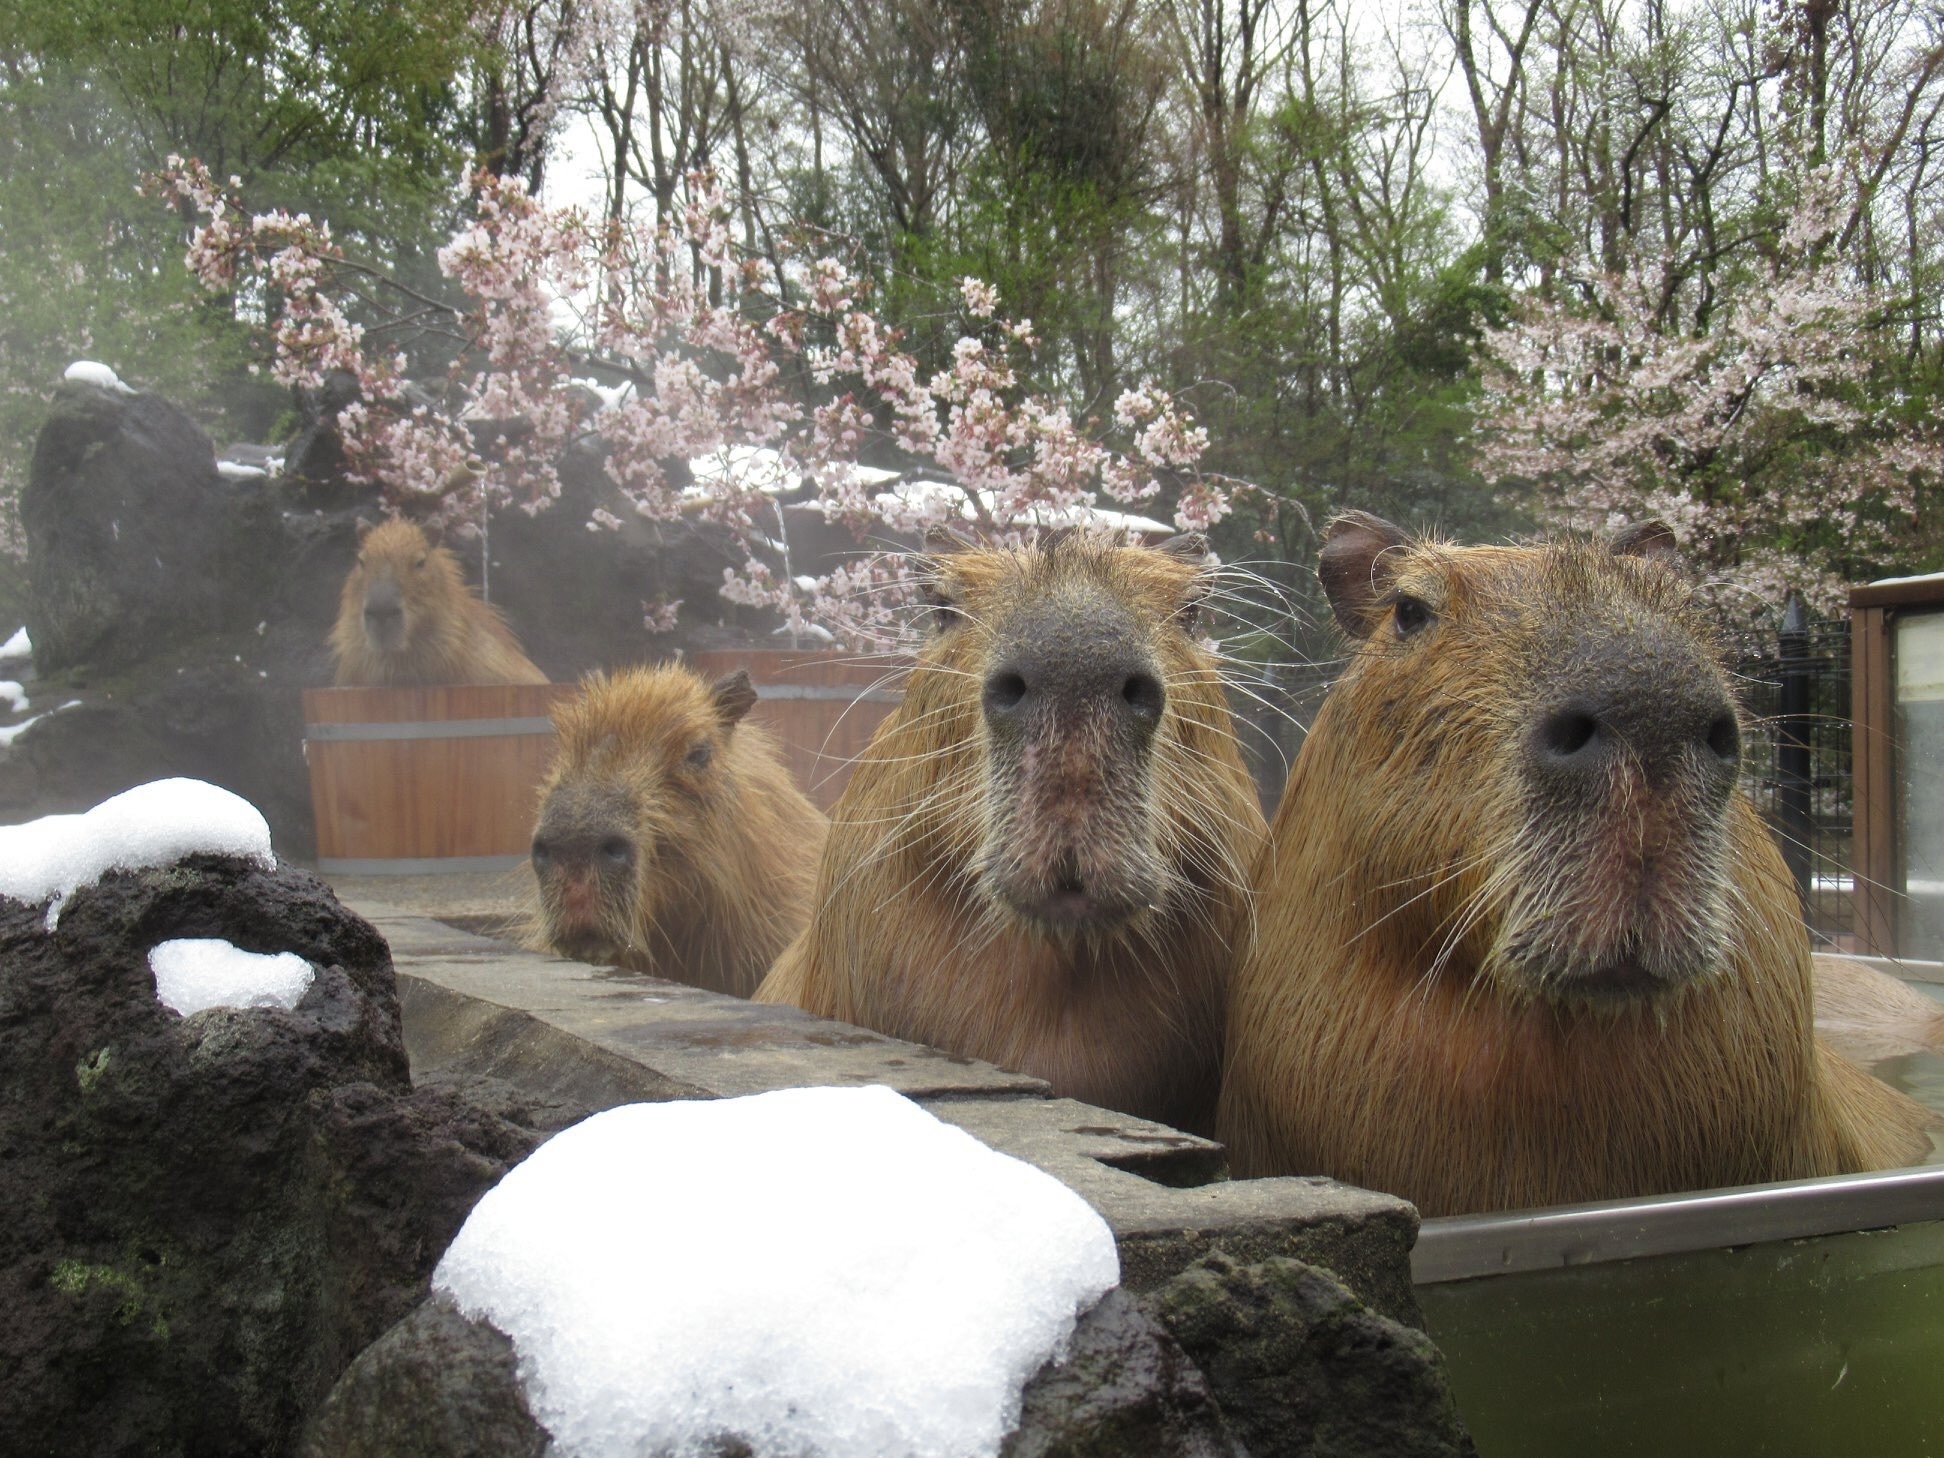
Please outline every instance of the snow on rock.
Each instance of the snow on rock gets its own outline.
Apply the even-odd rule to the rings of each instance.
[[[55,815],[21,825],[0,827],[0,894],[30,904],[50,899],[45,925],[52,931],[67,895],[110,870],[170,865],[185,856],[198,852],[244,856],[269,869],[275,866],[267,823],[253,805],[231,792],[195,779],[173,778],[141,785],[115,796],[79,815]]]
[[[137,393],[122,382],[112,368],[96,361],[79,360],[70,364],[63,373],[64,380],[90,384],[105,389],[131,395]]]
[[[643,1104],[611,1109],[553,1137],[478,1203],[434,1273],[434,1286],[513,1338],[530,1405],[564,1458],[715,1452],[725,1439],[742,1438],[759,1458],[955,1458],[994,1454],[1017,1419],[1024,1382],[1065,1344],[1078,1318],[1119,1280],[1117,1251],[1107,1224],[1073,1192],[1034,1166],[995,1152],[886,1087],[793,1089],[722,1101]]]
[[[0,680],[0,705],[4,705],[4,712],[19,712],[29,707],[29,700],[21,683],[11,680]]]
[[[32,654],[32,645],[26,628],[22,626],[16,630],[4,644],[0,644],[0,662],[14,662],[30,658]]]
[[[0,729],[0,749],[10,748],[16,739],[29,728],[54,714],[80,705],[81,700],[70,700],[51,709]],[[24,697],[18,707],[23,708],[27,706]],[[0,832],[4,832],[7,827],[0,827]]]
[[[227,460],[220,460],[215,464],[219,476],[227,480],[250,480],[266,478],[270,473],[266,468]]]
[[[155,980],[157,1000],[183,1016],[212,1007],[276,1007],[293,1009],[310,987],[316,972],[306,959],[294,953],[261,954],[245,951],[220,938],[166,940],[151,949],[148,961]]]

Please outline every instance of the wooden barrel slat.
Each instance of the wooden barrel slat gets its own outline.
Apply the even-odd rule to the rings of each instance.
[[[546,716],[554,702],[575,692],[573,685],[498,685],[392,689],[360,688],[310,690],[303,697],[320,866],[327,870],[382,871],[475,870],[524,858],[534,823],[537,790],[553,757],[554,741]]]
[[[902,697],[902,681],[909,662],[882,658],[860,663],[855,655],[831,652],[760,649],[697,652],[691,663],[711,679],[746,668],[760,696],[749,718],[769,728],[782,744],[788,765],[798,784],[819,808],[830,809],[847,783],[855,758]]]

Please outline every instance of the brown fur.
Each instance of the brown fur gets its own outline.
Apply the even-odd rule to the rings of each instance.
[[[1209,1128],[1219,1073],[1221,1013],[1233,945],[1246,929],[1246,871],[1266,828],[1236,746],[1218,667],[1188,631],[1204,586],[1198,553],[1097,546],[1071,537],[1030,551],[970,550],[935,561],[940,620],[910,676],[903,703],[878,730],[835,809],[811,924],[779,961],[757,995],[1047,1078],[1058,1093],[1187,1128]],[[1081,635],[1112,622],[1139,642],[1167,695],[1144,751],[1124,756],[1095,720],[1078,711],[1012,764],[980,710],[998,643],[1029,621]],[[1074,927],[1045,924],[1019,897],[1075,883],[1120,909]]]
[[[590,677],[579,695],[553,712],[560,750],[542,789],[535,864],[540,896],[534,943],[580,959],[613,964],[737,996],[749,996],[776,956],[808,920],[810,892],[825,836],[826,820],[792,782],[774,739],[760,726],[738,722],[757,697],[742,672],[713,684],[687,667],[672,665]],[[602,854],[608,844],[628,846],[626,865]],[[559,848],[547,858],[539,854],[544,835]],[[577,838],[586,856],[567,853]]]
[[[456,559],[446,548],[432,545],[417,524],[394,519],[376,527],[360,523],[360,553],[341,591],[340,610],[329,640],[336,659],[336,685],[405,686],[457,684],[542,684],[548,679],[527,657],[496,609],[478,599],[466,585]],[[373,595],[394,589],[403,620],[396,642],[378,642],[366,614]]]
[[[1944,1006],[1891,974],[1840,956],[1818,954],[1813,957],[1816,1028],[1823,1039],[1846,1056],[1867,1064],[1916,1052],[1944,1047]]]
[[[1559,659],[1597,654],[1600,635],[1642,633],[1678,675],[1722,672],[1684,577],[1664,561],[1578,545],[1466,549],[1402,538],[1324,569],[1338,615],[1365,637],[1316,719],[1287,785],[1257,877],[1259,939],[1234,981],[1220,1127],[1238,1174],[1323,1173],[1408,1197],[1427,1214],[1537,1206],[1856,1171],[1911,1162],[1926,1154],[1925,1111],[1821,1046],[1812,1033],[1809,946],[1782,858],[1744,795],[1722,776],[1717,799],[1649,788],[1637,758],[1622,758],[1601,785],[1601,813],[1565,822],[1525,787],[1519,758]],[[1365,518],[1339,524],[1345,531],[1395,529]],[[1620,983],[1604,969],[1623,956]]]

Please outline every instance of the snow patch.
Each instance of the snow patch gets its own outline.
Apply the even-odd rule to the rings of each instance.
[[[219,476],[227,480],[249,480],[266,478],[270,473],[263,467],[226,460],[218,460],[215,465]]]
[[[72,700],[12,725],[0,729],[0,749],[10,748],[16,739],[33,725],[64,710],[80,706],[81,700]],[[7,827],[0,827],[0,833],[4,833]],[[4,894],[4,887],[0,887],[0,894]],[[24,698],[20,707],[26,707]]]
[[[0,680],[0,704],[4,705],[4,712],[19,712],[29,707],[29,700],[21,683],[11,680]]]
[[[122,382],[114,370],[107,365],[91,360],[79,360],[70,364],[63,373],[63,380],[90,384],[103,389],[131,395],[137,393]]]
[[[108,870],[168,865],[195,852],[244,856],[267,868],[275,866],[267,823],[253,805],[231,792],[195,779],[172,778],[142,785],[110,798],[83,814],[50,816],[21,825],[0,826],[0,895],[31,904],[49,899],[46,926],[52,931],[66,898],[78,887],[92,883]]]
[[[241,950],[224,939],[176,939],[157,944],[149,953],[149,965],[154,976],[158,1001],[183,1016],[212,1007],[277,1007],[293,1010],[314,981],[315,970],[305,958],[293,953],[261,954]]]
[[[513,1338],[530,1405],[563,1456],[715,1453],[729,1438],[745,1440],[756,1454],[840,1458],[957,1458],[994,1454],[1016,1421],[1024,1382],[1067,1343],[1077,1318],[1119,1281],[1117,1250],[1106,1222],[1073,1192],[1037,1168],[992,1150],[886,1087],[795,1089],[720,1101],[631,1105],[607,1111],[553,1137],[481,1199],[436,1270],[433,1285]]]
[[[28,659],[32,654],[32,645],[26,628],[22,626],[16,630],[4,644],[0,644],[0,662],[13,662]]]

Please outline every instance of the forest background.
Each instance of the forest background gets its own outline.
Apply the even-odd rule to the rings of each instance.
[[[1591,529],[1650,513],[1669,518],[1737,616],[1773,614],[1789,586],[1833,609],[1844,582],[1944,566],[1939,379],[1944,18],[1914,1],[1413,0],[1392,11],[1303,0],[909,0],[781,5],[772,0],[414,0],[382,8],[337,0],[21,0],[0,15],[0,530],[17,553],[11,511],[53,383],[70,359],[91,357],[188,406],[218,439],[275,440],[293,427],[292,395],[262,368],[277,300],[207,291],[182,261],[197,215],[135,190],[175,154],[200,159],[248,204],[328,219],[337,247],[391,290],[350,294],[346,308],[413,372],[445,372],[457,344],[438,310],[399,309],[399,297],[461,304],[438,250],[479,215],[484,173],[609,219],[679,216],[703,171],[723,190],[737,252],[776,263],[804,249],[845,257],[924,370],[950,367],[973,277],[1038,337],[1019,384],[1112,438],[1116,400],[1153,382],[1208,432],[1199,470],[1257,488],[1235,493],[1215,544],[1304,596],[1318,526],[1344,505],[1473,540],[1556,524]]]

